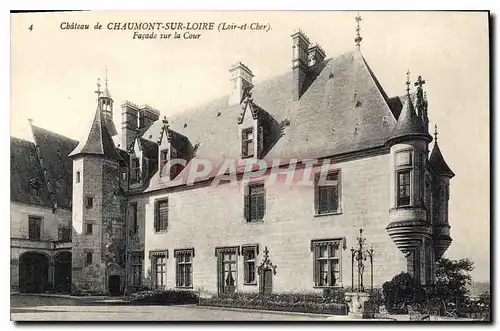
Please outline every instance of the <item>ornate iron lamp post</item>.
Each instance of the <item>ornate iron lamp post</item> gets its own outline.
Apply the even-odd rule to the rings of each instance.
[[[359,230],[359,236],[357,239],[357,248],[351,248],[352,266],[352,287],[353,291],[360,292],[365,292],[363,276],[365,268],[365,263],[369,258],[370,266],[370,292],[374,291],[373,290],[373,248],[365,249],[366,239],[362,237],[363,230],[361,227]],[[355,278],[354,274],[355,264],[357,271],[357,282],[355,285],[354,280]]]

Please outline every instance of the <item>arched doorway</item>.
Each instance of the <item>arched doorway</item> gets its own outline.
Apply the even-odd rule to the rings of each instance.
[[[28,252],[21,255],[19,261],[19,286],[20,292],[27,293],[40,293],[45,291],[48,287],[48,272],[49,260],[47,256],[41,253],[32,252]]]
[[[54,285],[55,289],[59,292],[66,293],[71,293],[71,281],[72,257],[71,252],[60,252],[54,259],[55,272],[54,277]]]

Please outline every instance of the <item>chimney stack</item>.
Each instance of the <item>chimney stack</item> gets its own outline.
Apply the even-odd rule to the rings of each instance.
[[[293,42],[293,57],[292,61],[293,79],[293,101],[297,101],[300,98],[304,81],[308,70],[308,51],[310,43],[309,39],[307,37],[301,30],[291,35]]]
[[[229,105],[240,104],[244,93],[245,89],[249,89],[253,88],[252,79],[254,76],[250,69],[241,62],[237,62],[237,63],[233,65],[229,71],[230,73],[230,91],[228,103]]]
[[[158,120],[159,120],[160,112],[156,109],[146,104],[147,105],[143,105],[139,111],[139,120],[138,129],[140,134],[146,132],[152,124]]]
[[[308,51],[308,55],[309,67],[313,66],[319,63],[323,62],[326,57],[326,55],[324,51],[320,46],[321,45],[317,44],[311,47],[310,47]]]
[[[121,104],[122,112],[122,121],[121,144],[121,148],[127,151],[134,140],[136,136],[138,128],[138,117],[139,107],[133,103],[128,101],[126,101]]]

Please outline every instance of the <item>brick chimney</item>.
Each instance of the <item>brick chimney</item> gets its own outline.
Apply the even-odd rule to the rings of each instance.
[[[310,43],[309,39],[307,37],[301,30],[291,35],[293,42],[293,57],[292,61],[293,79],[293,101],[297,101],[300,97],[302,92],[303,83],[304,83],[308,68],[308,51]]]
[[[308,63],[309,67],[313,66],[324,61],[326,55],[324,51],[320,46],[320,45],[317,44],[309,48],[308,53]]]
[[[128,150],[128,149],[134,140],[136,136],[138,128],[138,123],[139,107],[133,103],[128,101],[126,101],[121,104],[122,112],[122,120],[121,143],[121,148],[124,150]]]
[[[252,80],[254,76],[250,69],[241,62],[237,62],[237,63],[233,65],[229,71],[230,73],[230,92],[228,102],[229,105],[240,104],[244,93],[245,89],[250,89],[253,87]]]

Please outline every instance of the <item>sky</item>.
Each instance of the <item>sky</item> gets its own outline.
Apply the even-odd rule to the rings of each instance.
[[[140,105],[148,104],[168,116],[227,94],[229,90],[229,67],[239,60],[251,69],[256,83],[291,70],[292,44],[290,35],[299,29],[303,30],[314,43],[319,43],[330,58],[355,49],[355,12],[157,12],[124,12],[100,12],[17,14],[11,16],[11,136],[31,139],[27,118],[32,118],[35,125],[78,140],[82,139],[95,111],[97,77],[104,83],[106,65],[108,73],[109,89],[115,101],[114,117],[117,128],[121,127],[120,102],[128,100]],[[361,52],[389,96],[403,95],[405,91],[406,70],[410,70],[412,81],[420,74],[426,81],[424,88],[428,95],[430,126],[438,123],[440,148],[448,164],[456,174],[451,183],[449,219],[453,241],[445,256],[452,258],[470,257],[476,266],[472,274],[476,281],[489,280],[490,263],[489,92],[489,45],[487,13],[463,12],[361,12]],[[199,40],[133,40],[133,31],[108,31],[105,26],[110,22],[144,22],[215,22],[215,26],[222,22],[239,24],[250,23],[270,24],[270,31],[202,31]],[[61,30],[62,22],[88,24],[92,27],[98,22],[103,25],[103,30]]]

